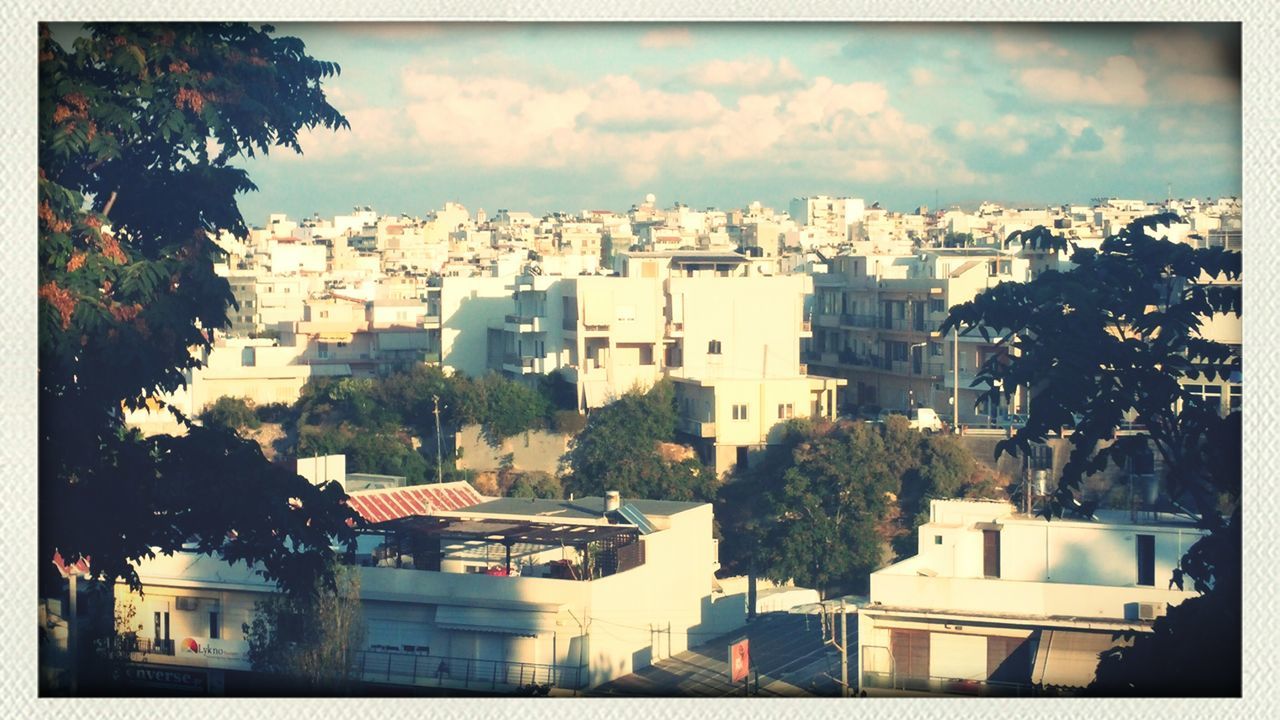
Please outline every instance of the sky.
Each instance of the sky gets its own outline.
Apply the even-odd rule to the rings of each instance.
[[[261,226],[270,212],[330,216],[364,204],[382,212],[423,216],[450,200],[475,210],[577,211],[591,208],[624,211],[652,192],[661,206],[735,208],[756,201],[784,210],[792,197],[818,194],[859,197],[894,210],[997,202],[1021,206],[1054,205],[1100,197],[1139,198],[1240,196],[1241,189],[1240,37],[1238,24],[1146,24],[794,23],[788,24],[308,23],[277,25],[277,33],[302,38],[311,56],[339,63],[343,72],[325,83],[328,98],[349,119],[351,130],[305,132],[300,156],[283,150],[245,163],[259,191],[240,198],[246,221]]]

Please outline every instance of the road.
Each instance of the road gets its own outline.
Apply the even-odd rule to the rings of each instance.
[[[707,643],[595,688],[589,695],[604,696],[722,697],[745,694],[742,683],[730,684],[728,677],[728,645],[745,635],[749,638],[752,669],[751,694],[763,697],[806,696],[834,697],[839,695],[840,662],[838,652],[823,641],[819,617],[770,612],[760,616],[743,628],[718,637]],[[851,632],[850,647],[855,646]]]

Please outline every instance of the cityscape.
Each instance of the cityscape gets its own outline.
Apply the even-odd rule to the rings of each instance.
[[[607,25],[122,23],[40,27],[39,280],[40,691],[42,696],[711,697],[1237,697],[1241,695],[1242,217],[1238,25]],[[927,119],[927,100],[969,96],[966,112]]]

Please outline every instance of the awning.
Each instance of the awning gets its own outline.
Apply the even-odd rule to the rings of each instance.
[[[445,605],[441,605],[437,607],[436,626],[445,629],[479,632],[485,632],[532,637],[545,632],[554,632],[556,628],[556,613]]]
[[[1043,630],[1032,671],[1032,682],[1037,685],[1085,688],[1094,680],[1100,653],[1119,645],[1128,645],[1126,641],[1114,639],[1110,632],[1091,633],[1057,630]]]

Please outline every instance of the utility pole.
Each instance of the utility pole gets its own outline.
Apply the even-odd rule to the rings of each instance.
[[[435,424],[437,444],[437,482],[442,484],[442,443],[440,419],[439,396],[433,394],[434,409],[433,412],[435,419]]]
[[[841,618],[841,641],[839,646],[841,653],[841,673],[842,697],[850,697],[848,678],[848,652],[847,613],[844,599],[842,597],[840,606]]]
[[[953,409],[953,427],[952,432],[956,434],[960,433],[959,414],[959,405],[958,401],[959,393],[959,338],[960,330],[958,325],[952,329],[954,333],[953,340],[953,395],[952,399]]]

